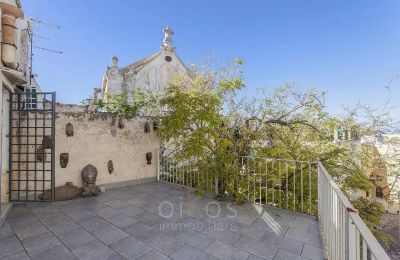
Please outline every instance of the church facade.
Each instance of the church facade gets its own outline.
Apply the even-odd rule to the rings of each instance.
[[[172,36],[174,33],[168,25],[163,31],[164,33],[164,37],[163,42],[159,51],[143,59],[123,67],[119,67],[118,61],[118,57],[113,57],[111,66],[107,67],[105,75],[103,78],[101,92],[104,94],[113,94],[120,93],[127,94],[131,91],[138,88],[139,89],[147,90],[158,93],[163,93],[166,89],[170,80],[173,75],[177,74],[181,75],[189,72],[189,70],[177,55],[175,47],[172,44]]]

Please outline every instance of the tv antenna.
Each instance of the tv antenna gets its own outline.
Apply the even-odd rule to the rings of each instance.
[[[33,38],[36,37],[41,39],[50,40],[48,37],[43,36],[33,33],[33,25],[30,32],[29,31],[30,43],[30,49],[31,47],[30,54],[30,73],[29,80],[31,86],[33,76],[38,74],[34,74],[32,73],[33,67],[33,48],[48,52],[57,53],[55,54],[60,54],[64,53],[62,51],[53,49],[47,48],[40,46],[34,46],[33,43]],[[50,28],[58,30],[61,29],[59,25],[53,23],[45,22],[39,19],[34,17],[30,17],[29,19],[32,24],[41,25],[43,25]]]

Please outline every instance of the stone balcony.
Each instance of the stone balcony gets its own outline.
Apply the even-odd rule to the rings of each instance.
[[[267,206],[260,206],[248,203],[240,206],[217,201],[210,197],[200,197],[195,195],[192,189],[165,183],[146,183],[107,191],[95,197],[52,203],[31,203],[14,205],[0,232],[0,259],[152,259],[283,259],[324,259],[324,252],[321,240],[318,223],[315,218],[302,214]]]

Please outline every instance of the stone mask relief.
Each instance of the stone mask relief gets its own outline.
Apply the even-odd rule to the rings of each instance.
[[[36,160],[39,162],[45,162],[46,160],[46,152],[41,145],[39,145],[36,150]]]
[[[113,161],[111,160],[109,160],[107,164],[107,166],[109,174],[115,173],[114,172],[114,168]]]
[[[159,123],[158,120],[154,120],[153,125],[153,130],[156,131],[157,131],[159,127]]]
[[[151,132],[150,129],[150,122],[148,121],[146,121],[144,127],[144,132],[146,133],[150,133]]]
[[[67,137],[71,137],[74,136],[74,129],[72,124],[71,123],[67,123],[66,126],[66,128],[65,133]]]
[[[49,136],[44,136],[42,140],[42,145],[43,149],[51,149],[52,147],[52,138]]]
[[[152,154],[153,153],[150,152],[146,153],[146,156],[147,164],[150,165],[152,160]]]
[[[69,154],[67,153],[60,153],[60,164],[61,168],[66,168],[68,164],[69,160]]]
[[[122,117],[120,117],[118,123],[118,128],[120,129],[124,128],[124,118]]]

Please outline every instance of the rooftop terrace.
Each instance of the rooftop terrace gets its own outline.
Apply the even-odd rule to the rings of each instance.
[[[318,223],[314,217],[282,209],[248,203],[241,205],[235,205],[205,197],[196,196],[193,189],[171,184],[158,182],[136,185],[107,191],[96,197],[75,199],[69,201],[50,203],[31,203],[14,205],[4,225],[0,230],[0,258],[27,259],[198,259],[325,259]]]

